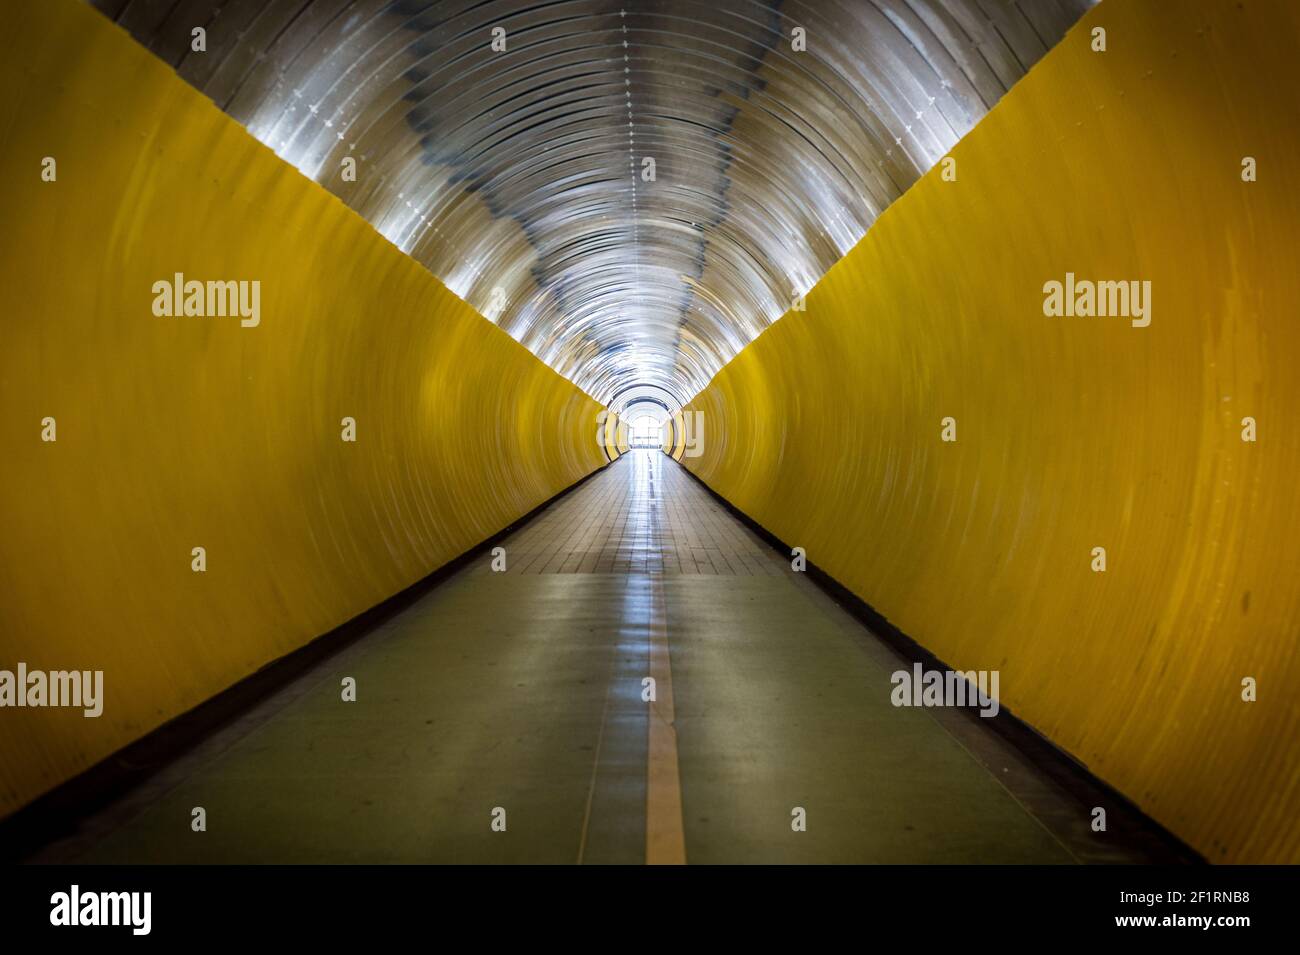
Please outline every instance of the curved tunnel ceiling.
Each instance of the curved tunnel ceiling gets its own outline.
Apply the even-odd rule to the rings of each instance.
[[[95,4],[286,160],[330,190],[455,292],[552,366],[602,402],[632,385],[658,385],[685,402],[857,242],[883,210],[952,147],[1091,5],[1091,0],[713,0],[512,2],[340,0],[96,0]],[[206,30],[206,51],[190,50],[194,27]],[[355,182],[341,176],[347,156],[356,160]],[[492,49],[497,27],[504,30],[505,51]],[[795,28],[802,29],[807,49],[794,50]]]

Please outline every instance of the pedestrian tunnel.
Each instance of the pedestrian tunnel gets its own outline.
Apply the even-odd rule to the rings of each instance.
[[[0,817],[12,855],[37,861],[962,862],[1300,862],[1300,653],[1297,269],[1300,10],[1283,1],[915,2],[394,3],[18,0],[0,43],[0,302]]]

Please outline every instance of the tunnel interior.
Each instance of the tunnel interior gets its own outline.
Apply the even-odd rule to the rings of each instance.
[[[270,0],[18,0],[0,59],[0,189],[7,218],[0,267],[8,340],[0,361],[0,704],[0,819],[33,861],[992,862],[1300,862],[1299,623],[1296,228],[1300,207],[1289,173],[1300,152],[1300,10],[1287,2],[1195,0],[638,0]],[[89,783],[205,710],[224,713],[92,807],[71,811]],[[966,703],[930,702],[924,674],[945,674]],[[196,844],[195,808],[229,823]]]

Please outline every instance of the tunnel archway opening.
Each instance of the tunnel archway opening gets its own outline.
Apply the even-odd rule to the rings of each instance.
[[[609,406],[609,410],[614,413],[622,424],[624,435],[629,449],[648,450],[663,450],[672,446],[673,418],[681,414],[682,402],[677,395],[660,385],[642,382],[625,387],[616,393]]]
[[[631,449],[646,450],[657,450],[663,448],[665,429],[671,419],[671,411],[663,402],[650,398],[643,398],[632,403],[623,411],[623,420],[628,421],[628,444]]]
[[[652,415],[644,414],[633,420],[629,444],[632,449],[648,449],[659,448],[662,443],[660,423]]]

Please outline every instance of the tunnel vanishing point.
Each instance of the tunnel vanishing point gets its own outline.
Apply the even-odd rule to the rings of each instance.
[[[555,0],[191,0],[16,0],[5,5],[0,112],[0,812],[8,856],[39,862],[1300,862],[1300,166],[1300,6],[1283,0]]]

